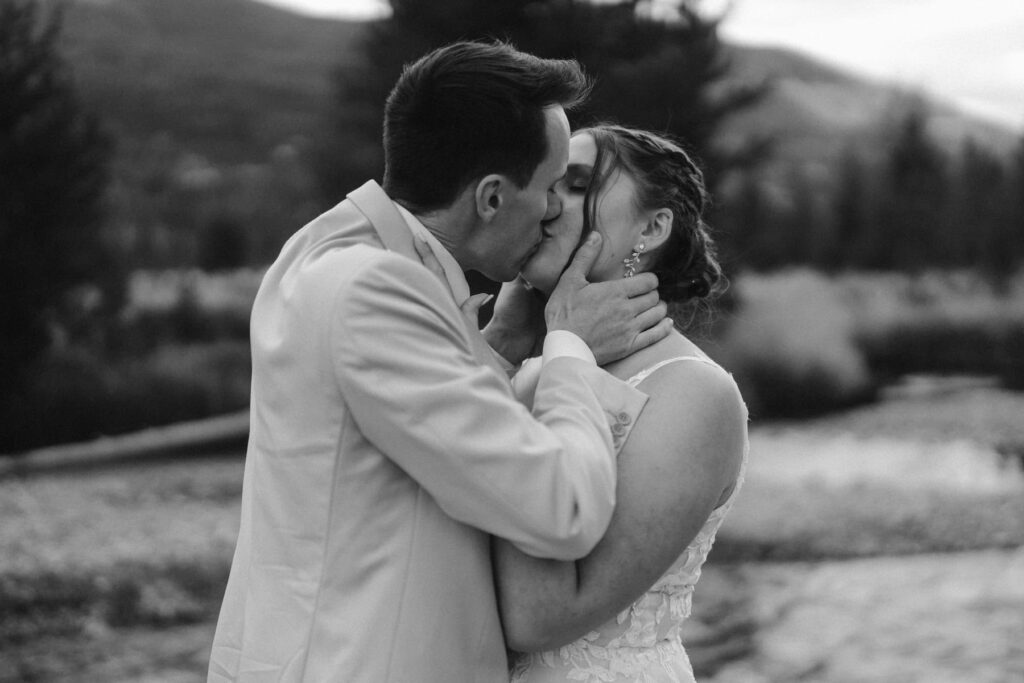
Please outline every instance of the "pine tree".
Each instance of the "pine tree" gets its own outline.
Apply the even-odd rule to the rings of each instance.
[[[919,104],[912,108],[900,123],[889,156],[885,187],[882,191],[880,217],[867,266],[918,270],[935,262],[936,255],[934,235],[944,227],[948,194],[947,160],[944,153],[931,139],[927,130],[927,114],[923,105]]]
[[[833,206],[835,233],[831,248],[824,256],[824,265],[829,269],[838,269],[858,266],[863,256],[865,236],[868,230],[869,215],[870,211],[865,169],[860,159],[852,149],[848,149],[844,154],[839,171],[839,179]]]
[[[1013,261],[1013,268],[1024,268],[1024,134],[1022,134],[1011,161],[1006,187],[1004,203],[1005,208],[1001,234]]]
[[[605,119],[668,133],[678,138],[702,161],[710,189],[727,168],[747,165],[764,155],[763,140],[727,154],[712,145],[714,134],[724,118],[753,104],[765,91],[763,87],[718,88],[729,67],[727,52],[718,37],[719,19],[704,17],[680,0],[677,19],[669,22],[646,15],[637,0],[603,3],[580,0],[451,0],[443,3],[418,0],[391,0],[392,16],[370,27],[364,39],[361,62],[341,66],[337,73],[338,94],[334,122],[335,137],[318,165],[326,201],[337,201],[337,196],[369,177],[379,177],[382,171],[381,128],[384,100],[404,65],[437,46],[461,39],[506,39],[525,51],[544,57],[578,59],[597,84],[590,107],[573,117],[574,125]]]
[[[960,261],[954,265],[977,265],[996,282],[1005,278],[1013,266],[1014,245],[1005,241],[1002,226],[1005,203],[1002,199],[1004,195],[1005,171],[1002,161],[993,153],[981,147],[972,140],[965,142],[961,156],[960,175],[957,187],[958,209],[956,213],[960,218],[955,221],[946,240],[947,259],[952,260],[957,253]]]
[[[29,366],[48,346],[48,327],[68,293],[75,287],[112,276],[115,271],[105,262],[100,236],[103,194],[106,186],[109,146],[93,118],[83,111],[67,68],[57,49],[61,15],[56,9],[45,16],[34,0],[0,0],[0,219],[0,407],[14,395]]]

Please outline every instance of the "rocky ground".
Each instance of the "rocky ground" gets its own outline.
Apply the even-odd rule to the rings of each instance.
[[[955,396],[910,397],[817,422],[754,427],[747,484],[720,536],[696,593],[694,615],[683,634],[700,680],[716,683],[947,681],[993,683],[1024,679],[1024,479],[1015,455],[1022,443],[1019,416],[1024,414],[1024,397],[1001,391],[971,391]],[[242,460],[237,451],[198,459],[178,456],[71,471],[57,469],[0,480],[0,682],[155,681],[171,683],[202,681],[237,524]]]
[[[710,683],[787,683],[797,681],[826,681],[832,683],[946,682],[1005,683],[1024,677],[1024,549],[807,563],[760,563],[708,567],[697,594],[694,618],[683,634],[700,680]],[[208,620],[198,623],[165,627],[110,628],[97,624],[72,637],[52,636],[24,644],[17,655],[17,665],[0,664],[0,681],[105,682],[118,683],[191,683],[204,680],[214,622]]]

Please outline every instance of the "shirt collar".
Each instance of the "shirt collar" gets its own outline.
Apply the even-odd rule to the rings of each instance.
[[[444,270],[455,303],[460,306],[469,298],[471,292],[463,270],[454,258],[431,232],[410,212],[399,204],[394,203],[413,235],[424,239]]]

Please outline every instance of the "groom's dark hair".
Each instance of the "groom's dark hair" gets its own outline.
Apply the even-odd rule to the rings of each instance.
[[[576,61],[544,59],[519,51],[507,43],[458,42],[432,51],[405,68],[387,100],[384,124],[385,171],[384,188],[390,197],[414,211],[428,211],[450,206],[467,185],[489,173],[506,174],[518,187],[525,187],[548,152],[543,109],[558,104],[568,110],[585,100],[591,84]]]

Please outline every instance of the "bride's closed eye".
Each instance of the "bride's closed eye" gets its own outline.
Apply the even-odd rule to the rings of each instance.
[[[564,178],[567,192],[575,194],[585,194],[589,187],[593,170],[591,166],[582,164],[570,164]]]

